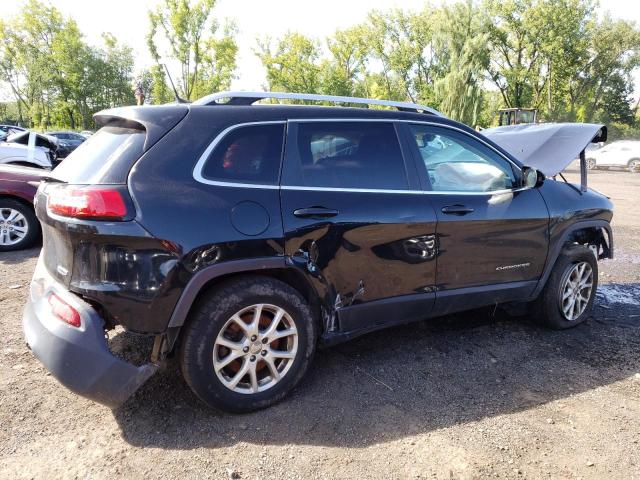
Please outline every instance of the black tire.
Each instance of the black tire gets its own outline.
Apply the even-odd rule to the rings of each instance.
[[[259,276],[244,276],[224,283],[216,287],[201,298],[190,315],[182,336],[180,358],[182,373],[188,385],[203,402],[216,409],[233,413],[245,413],[265,408],[283,399],[300,381],[309,367],[315,351],[316,341],[316,325],[310,308],[300,293],[287,284],[276,279]],[[257,304],[269,304],[285,310],[297,329],[297,351],[291,365],[279,381],[266,390],[255,393],[237,393],[223,384],[214,369],[214,345],[219,334],[233,315],[243,309]],[[260,362],[260,356],[256,354],[258,359],[256,363]]]
[[[31,207],[17,200],[6,198],[0,198],[0,222],[4,222],[0,224],[0,251],[11,251],[29,248],[39,239],[41,230],[40,225]],[[10,227],[4,223],[6,220],[5,215],[8,210],[17,211],[24,217],[24,221],[27,231],[23,238],[15,243],[3,245],[2,236],[6,226],[7,233]]]
[[[598,283],[598,264],[594,253],[587,247],[580,245],[573,245],[564,249],[557,259],[552,271],[543,290],[533,306],[533,312],[536,320],[545,326],[555,329],[564,329],[574,327],[580,324],[592,314]],[[582,313],[574,319],[568,320],[562,310],[561,305],[562,290],[566,278],[574,267],[582,262],[587,262],[591,268],[593,273],[592,285],[588,302]]]

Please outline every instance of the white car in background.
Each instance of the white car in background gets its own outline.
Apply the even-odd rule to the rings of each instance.
[[[29,131],[23,131],[9,136],[0,142],[0,164],[9,164],[23,166],[44,168],[49,170],[55,167],[58,163],[57,154],[58,143],[57,138]]]
[[[586,152],[587,158],[587,168],[592,169],[607,167],[612,167],[625,168],[632,172],[640,172],[640,141],[620,140],[607,145],[599,149]]]

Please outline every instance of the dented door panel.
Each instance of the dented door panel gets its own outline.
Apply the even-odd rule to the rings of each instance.
[[[333,310],[391,297],[432,291],[435,283],[437,244],[435,236],[436,214],[419,191],[414,194],[344,192],[282,189],[281,193],[286,255],[311,278],[324,296],[325,303]],[[313,205],[338,210],[337,216],[325,219],[299,218],[293,215],[293,211],[300,207]],[[424,312],[427,317],[434,301],[430,297],[425,299]]]

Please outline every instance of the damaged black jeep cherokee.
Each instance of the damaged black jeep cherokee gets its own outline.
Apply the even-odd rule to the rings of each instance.
[[[561,329],[577,325],[591,314],[598,280],[598,259],[612,258],[611,201],[586,187],[585,146],[607,138],[604,125],[533,125],[500,128],[479,133],[424,106],[375,100],[295,94],[224,92],[187,104],[112,109],[94,116],[102,128],[72,154],[41,184],[36,197],[37,215],[43,225],[43,245],[24,314],[25,337],[34,354],[59,381],[77,393],[115,408],[124,401],[173,353],[178,356],[186,382],[206,404],[228,411],[245,412],[265,407],[283,398],[304,376],[318,344],[334,344],[380,328],[483,306],[522,302],[542,324]],[[138,367],[113,355],[104,334],[117,326],[156,338],[148,363]],[[353,107],[253,104],[266,98],[347,103]],[[582,184],[555,179],[569,162],[581,155]],[[398,109],[357,109],[358,103]]]

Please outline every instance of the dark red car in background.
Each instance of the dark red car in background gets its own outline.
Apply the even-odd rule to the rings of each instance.
[[[34,213],[33,200],[41,178],[50,172],[41,169],[6,165],[1,165],[0,170],[0,252],[28,248],[40,239],[41,231],[40,225]]]

